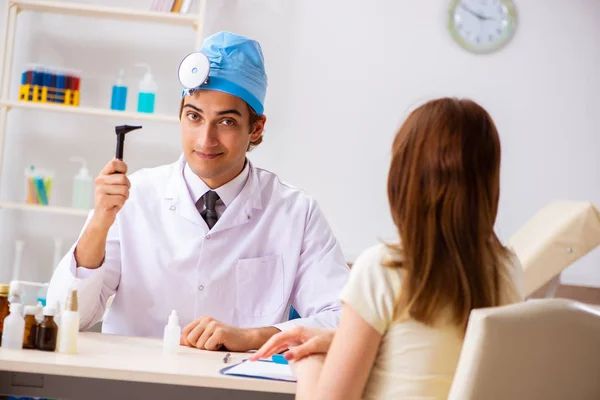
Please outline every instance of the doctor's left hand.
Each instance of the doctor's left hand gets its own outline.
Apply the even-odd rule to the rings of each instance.
[[[229,351],[238,352],[244,352],[260,348],[269,338],[280,331],[276,328],[272,327],[242,329],[225,324],[210,317],[202,317],[183,327],[180,344],[191,347],[195,347],[199,349],[216,351],[224,347]]]

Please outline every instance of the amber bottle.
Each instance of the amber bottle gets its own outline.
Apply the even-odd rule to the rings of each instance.
[[[38,329],[38,323],[35,316],[38,310],[36,306],[29,305],[25,307],[25,328],[23,340],[23,348],[30,349],[34,349],[36,346],[37,335]]]
[[[55,351],[57,344],[58,327],[54,319],[55,311],[53,308],[46,306],[44,309],[44,320],[40,324],[38,330],[37,341],[36,346],[39,350],[48,351]]]
[[[8,315],[10,313],[9,308],[9,302],[8,298],[9,292],[9,285],[0,285],[0,345],[1,345],[4,320]]]

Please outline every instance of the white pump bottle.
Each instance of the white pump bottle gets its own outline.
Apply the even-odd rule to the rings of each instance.
[[[87,167],[86,161],[82,158],[78,157],[72,157],[69,161],[81,163],[81,167],[74,179],[72,197],[72,207],[78,209],[90,210],[92,207],[93,180]]]

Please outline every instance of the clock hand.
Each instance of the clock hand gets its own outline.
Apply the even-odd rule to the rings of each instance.
[[[489,17],[487,17],[472,10],[461,2],[460,5],[461,7],[469,13],[473,15],[478,19],[481,21],[494,20],[496,19]]]

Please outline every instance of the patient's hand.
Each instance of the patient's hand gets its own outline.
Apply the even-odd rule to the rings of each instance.
[[[210,317],[201,317],[184,327],[180,340],[180,344],[205,350],[219,350],[225,348],[230,351],[237,352],[245,352],[249,350],[255,350],[264,344],[270,337],[279,332],[277,328],[271,327],[244,329],[235,327],[225,324]]]
[[[289,361],[297,361],[312,354],[323,354],[328,352],[335,333],[335,329],[326,329],[297,326],[289,330],[279,333],[270,338],[258,351],[249,358],[252,361],[256,361],[261,358],[267,358],[284,350],[289,349],[283,356]]]

